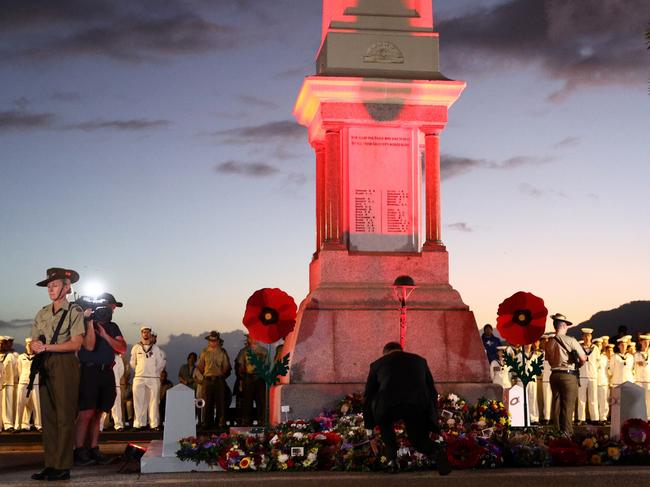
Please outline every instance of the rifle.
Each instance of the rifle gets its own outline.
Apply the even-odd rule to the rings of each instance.
[[[42,353],[35,355],[31,362],[30,369],[29,382],[26,391],[26,397],[28,398],[33,388],[36,375],[40,373],[41,381],[42,381],[44,377],[43,373],[44,369],[43,365],[47,355],[50,353],[47,352],[42,352]],[[42,343],[46,342],[45,336],[40,334],[39,339]]]

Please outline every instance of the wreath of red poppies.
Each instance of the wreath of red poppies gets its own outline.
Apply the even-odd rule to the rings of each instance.
[[[634,418],[636,419],[629,419],[625,421],[621,428],[621,437],[623,441],[628,447],[637,448],[650,448],[650,424],[644,420]]]
[[[266,288],[255,291],[248,300],[244,316],[242,321],[253,339],[267,344],[271,344],[286,337],[294,328],[296,320],[297,308],[294,299],[285,292],[276,288]]]
[[[587,454],[578,444],[567,438],[559,438],[549,442],[548,446],[550,455],[552,459],[553,464],[557,465],[566,466],[584,465],[587,461]]]
[[[530,293],[521,291],[514,294],[499,305],[497,313],[497,329],[502,338],[515,345],[524,345],[533,343],[541,337],[545,330],[548,311],[542,299]]]
[[[449,441],[447,445],[447,458],[454,468],[459,469],[469,469],[474,467],[477,465],[484,450],[477,443],[474,439],[467,437],[460,437]]]

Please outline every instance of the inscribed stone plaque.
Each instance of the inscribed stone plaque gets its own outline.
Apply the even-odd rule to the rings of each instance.
[[[414,129],[366,127],[353,127],[348,129],[347,160],[349,191],[348,195],[349,221],[349,250],[354,251],[380,251],[417,252],[419,248],[419,239],[420,165],[418,161],[418,132]]]

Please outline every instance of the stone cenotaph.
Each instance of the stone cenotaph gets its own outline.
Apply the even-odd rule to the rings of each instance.
[[[471,399],[481,396],[501,397],[501,388],[490,383],[487,359],[473,313],[449,283],[448,253],[441,239],[440,175],[440,136],[448,120],[448,111],[467,84],[448,79],[439,72],[438,35],[434,30],[432,0],[324,0],[322,41],[317,59],[317,75],[305,78],[293,112],[299,123],[308,127],[309,142],[316,154],[316,249],[310,267],[310,292],[300,305],[296,327],[286,340],[283,353],[291,353],[290,372],[271,393],[271,420],[313,417],[325,408],[332,408],[345,393],[362,392],[371,362],[380,357],[384,343],[400,339],[400,311],[391,286],[398,276],[409,275],[417,287],[409,300],[405,349],[426,357],[440,392],[451,391]]]

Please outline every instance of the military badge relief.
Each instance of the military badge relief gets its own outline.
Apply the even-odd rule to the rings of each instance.
[[[403,54],[397,46],[391,42],[385,41],[381,41],[375,43],[368,48],[364,57],[364,63],[373,63],[396,64],[403,64],[405,60]]]

